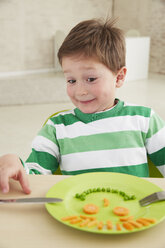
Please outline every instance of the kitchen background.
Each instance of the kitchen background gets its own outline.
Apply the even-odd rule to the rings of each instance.
[[[45,119],[51,114],[61,109],[71,108],[72,106],[65,92],[65,81],[56,58],[56,52],[61,40],[69,31],[74,25],[83,20],[93,18],[118,17],[117,25],[124,30],[127,37],[134,39],[138,42],[142,38],[149,37],[148,50],[148,55],[144,59],[145,49],[131,58],[132,63],[137,62],[134,67],[135,73],[141,67],[147,71],[143,77],[127,80],[123,88],[119,91],[118,96],[124,100],[130,101],[135,103],[147,105],[153,107],[165,120],[165,115],[164,111],[165,107],[164,99],[165,91],[165,20],[165,0],[69,0],[0,0],[0,114],[1,118],[0,127],[0,155],[9,152],[17,153],[25,159],[30,150],[30,143],[42,125]],[[138,43],[134,42],[129,53],[134,54],[138,49]]]

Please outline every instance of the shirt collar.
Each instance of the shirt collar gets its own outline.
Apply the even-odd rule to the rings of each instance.
[[[84,113],[77,108],[74,109],[75,114],[78,118],[79,119],[85,123],[87,123],[101,119],[102,119],[114,116],[115,113],[117,116],[117,113],[122,107],[124,103],[118,99],[116,99],[114,100],[118,103],[116,104],[112,107],[111,108],[104,111],[93,113]]]

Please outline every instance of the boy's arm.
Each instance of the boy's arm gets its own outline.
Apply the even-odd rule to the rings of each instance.
[[[11,178],[19,181],[21,185],[24,192],[24,193],[29,194],[31,191],[29,187],[29,185],[27,177],[21,162],[18,156],[14,154],[8,154],[1,157],[0,158],[0,188],[4,194],[9,192],[9,179]]]
[[[34,140],[32,146],[32,151],[25,164],[16,154],[8,154],[0,157],[0,189],[6,194],[9,190],[9,179],[12,178],[19,181],[22,187],[24,192],[28,194],[31,192],[29,187],[28,180],[26,174],[52,174],[57,170],[59,163],[60,157],[59,152],[58,143],[56,139],[56,133],[54,125],[50,125],[51,123],[48,119],[48,122],[41,130],[38,135]],[[26,169],[26,173],[25,172]]]
[[[52,174],[56,171],[59,165],[59,160],[60,160],[58,143],[56,137],[56,131],[54,125],[50,125],[50,121],[48,121],[46,125],[42,128],[32,143],[32,151],[30,155],[24,164],[23,164],[25,168],[27,174],[41,174],[45,175]]]
[[[159,170],[164,177],[165,177],[165,122],[153,111],[151,111],[151,115],[149,125],[149,127],[146,138],[146,147],[148,155],[151,160],[154,164]]]

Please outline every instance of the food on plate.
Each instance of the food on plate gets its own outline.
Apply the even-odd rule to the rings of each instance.
[[[67,217],[63,217],[62,220],[65,221],[72,220],[73,219],[77,219],[79,217],[75,216],[65,216]]]
[[[70,221],[70,224],[76,224],[82,222],[82,219],[78,218],[76,219],[74,219]]]
[[[116,224],[116,229],[117,231],[121,231],[122,229],[121,225],[118,221]]]
[[[84,219],[96,220],[96,217],[83,215],[80,215],[81,218]]]
[[[82,223],[81,222],[79,226],[82,227],[87,226],[87,225],[90,221],[90,219],[88,219],[84,220]]]
[[[109,205],[109,200],[106,198],[103,199],[104,203],[104,207],[108,207]]]
[[[87,204],[83,207],[83,211],[87,214],[94,214],[98,213],[99,209],[99,207],[94,204]]]
[[[148,219],[140,218],[135,221],[137,222],[143,225],[143,226],[147,226],[151,224],[149,221],[146,220]]]
[[[97,193],[101,192],[106,193],[115,193],[121,196],[122,196],[125,201],[131,200],[135,200],[136,198],[136,196],[134,195],[129,195],[123,191],[117,190],[119,189],[114,189],[109,187],[105,188],[106,187],[97,187],[99,188],[88,189],[84,191],[81,193],[77,193],[75,194],[75,198],[79,199],[83,201],[86,199],[86,196],[92,193]]]
[[[134,227],[130,222],[124,222],[123,225],[124,228],[130,231],[131,231],[135,228]]]
[[[94,228],[100,230],[109,230],[110,232],[114,230],[119,231],[132,231],[137,228],[142,228],[146,226],[148,226],[155,223],[157,221],[153,218],[149,218],[141,217],[137,219],[136,220],[134,216],[129,215],[129,209],[125,207],[121,206],[117,206],[113,208],[110,208],[114,214],[119,217],[115,220],[111,221],[108,217],[108,212],[107,215],[107,220],[106,220],[104,215],[103,219],[101,213],[99,216],[99,211],[101,207],[98,207],[96,204],[92,203],[88,203],[83,206],[82,209],[85,214],[67,216],[60,219],[63,221],[67,221],[71,224],[73,225],[77,225],[82,228],[84,227],[87,228]],[[92,192],[107,192],[112,191],[110,192],[115,193],[119,192],[116,190],[112,190],[104,188],[96,188],[85,193],[88,194]],[[109,207],[110,203],[109,204],[109,199],[105,198],[103,198],[102,210],[105,207]],[[91,216],[91,215],[95,215],[96,216]],[[99,204],[101,205],[101,201]],[[121,193],[124,194],[124,192]],[[104,222],[103,220],[104,217]]]
[[[129,217],[121,217],[120,220],[122,222],[131,220],[135,217],[131,216],[127,216]]]
[[[137,228],[141,228],[143,225],[133,220],[131,220],[127,222],[131,223],[130,224]]]
[[[97,226],[98,229],[101,230],[102,230],[104,225],[102,221],[100,221]]]
[[[112,222],[112,221],[108,219],[105,223],[101,220],[98,220],[96,217],[83,215],[78,215],[80,216],[67,216],[62,218],[61,220],[65,221],[69,221],[70,224],[74,225],[78,224],[80,226],[78,227],[96,228],[101,231],[103,228],[109,230],[109,231],[114,230],[115,227],[117,231],[122,231],[123,229],[123,228],[128,231],[131,231],[135,229],[136,228],[141,228],[145,226],[148,226],[155,223],[156,221],[155,219],[151,218],[145,218],[143,217],[139,218],[136,220],[133,219],[133,216],[129,216],[125,218],[121,218],[115,222]]]
[[[90,227],[96,226],[98,223],[98,221],[97,220],[93,220],[93,221],[88,222],[87,226]]]
[[[107,220],[106,225],[108,230],[113,229],[113,225],[111,221],[109,220]]]
[[[157,221],[153,218],[143,218],[145,217],[141,218],[141,219],[153,224]]]
[[[113,211],[114,214],[120,216],[124,216],[129,214],[129,209],[128,209],[124,207],[118,206],[114,208]]]

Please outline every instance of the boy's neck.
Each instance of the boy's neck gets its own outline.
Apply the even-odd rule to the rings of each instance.
[[[119,100],[119,99],[116,98],[114,101],[114,104],[110,107],[109,108],[102,111],[96,112],[92,114],[99,113],[111,110],[112,109],[115,107]]]
[[[78,110],[84,114],[91,115],[93,115],[106,112],[112,109],[116,106],[119,101],[120,100],[116,98],[114,101],[114,102],[113,106],[112,106],[107,109],[100,111],[92,113],[85,113],[81,111],[81,110],[77,108]]]

